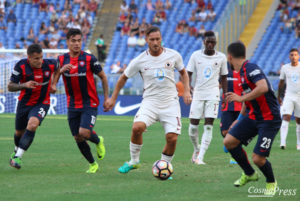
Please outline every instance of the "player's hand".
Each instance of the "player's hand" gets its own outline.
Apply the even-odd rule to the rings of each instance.
[[[227,92],[226,95],[226,101],[230,103],[231,102],[235,102],[233,101],[239,102],[243,102],[242,96],[240,96],[232,92]]]
[[[104,107],[108,110],[106,111],[111,111],[113,108],[116,102],[117,101],[111,98],[110,98],[106,101],[104,102],[106,103],[104,103],[106,107]]]
[[[183,95],[184,102],[187,106],[188,105],[192,102],[192,97],[190,92],[189,91],[185,91]]]
[[[110,111],[109,106],[108,100],[110,99],[105,99],[103,104],[104,112],[106,112]]]
[[[50,88],[50,93],[54,94],[55,92],[56,94],[57,87],[56,89],[56,85],[51,85]]]
[[[278,97],[278,101],[281,106],[282,104],[282,98],[280,97]]]
[[[35,81],[31,80],[29,81],[25,83],[24,82],[24,87],[29,89],[33,89],[36,88],[37,85],[39,85],[39,83]]]
[[[60,70],[60,73],[63,73],[70,70],[73,66],[72,64],[66,64],[63,66],[62,67]]]
[[[222,98],[222,103],[221,108],[224,109],[225,109],[228,103],[225,98],[223,100]]]

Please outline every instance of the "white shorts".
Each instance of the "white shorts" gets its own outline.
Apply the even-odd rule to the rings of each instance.
[[[290,97],[286,96],[283,101],[282,107],[281,110],[281,114],[284,115],[292,115],[294,111],[294,116],[296,117],[300,117],[300,97]]]
[[[158,121],[160,122],[164,129],[165,133],[165,134],[170,133],[182,134],[181,133],[181,114],[180,105],[178,99],[175,99],[165,104],[158,103],[151,100],[147,100],[145,98],[142,102],[140,107],[134,118],[134,122],[144,122],[146,125],[148,127],[154,123]]]
[[[215,100],[193,100],[191,105],[190,110],[189,118],[192,119],[211,118],[212,118],[216,119],[218,115],[219,105],[219,101]]]

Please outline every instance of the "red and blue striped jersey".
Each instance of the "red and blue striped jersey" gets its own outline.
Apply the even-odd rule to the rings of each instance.
[[[93,74],[97,74],[102,71],[102,67],[95,57],[95,56],[82,51],[79,57],[74,58],[70,57],[70,53],[66,53],[58,57],[59,66],[62,67],[66,64],[72,64],[74,67],[67,71],[63,73],[63,79],[66,93],[67,97],[67,105],[69,109],[80,109],[90,107],[97,108],[99,104],[99,100],[96,89],[96,86]]]
[[[250,101],[245,101],[246,106],[249,111],[249,118],[255,120],[276,120],[280,119],[280,107],[275,95],[267,78],[261,69],[255,64],[245,61],[240,71],[240,75],[241,83],[243,89],[243,93],[248,93],[252,91],[256,87],[255,83],[264,78],[267,82],[268,86],[268,90],[266,93],[255,99]]]
[[[233,92],[241,96],[243,90],[240,84],[241,81],[240,78],[239,72],[237,72],[231,69],[230,65],[227,65],[228,69],[227,80],[228,84],[227,91],[229,92]],[[225,102],[222,104],[226,104],[226,105],[222,107],[222,111],[241,111],[242,105],[242,103],[234,101],[234,102],[227,103],[229,102]],[[224,100],[224,93],[222,97]]]
[[[20,103],[27,106],[31,106],[42,103],[49,105],[50,103],[50,95],[51,77],[53,73],[57,68],[57,64],[56,60],[50,59],[44,59],[41,68],[35,68],[31,67],[27,59],[21,59],[15,66],[11,76],[10,80],[15,83],[24,83],[30,81],[35,81],[39,83],[34,89],[22,89],[18,99]]]

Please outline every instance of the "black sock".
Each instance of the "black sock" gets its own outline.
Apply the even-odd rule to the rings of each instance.
[[[247,154],[246,153],[242,148],[241,144],[236,147],[233,149],[228,151],[230,152],[232,156],[236,161],[239,165],[244,171],[246,175],[251,175],[255,172],[251,165],[250,164],[248,160]]]
[[[26,130],[23,136],[20,138],[19,143],[19,147],[26,151],[30,146],[33,141],[35,135],[35,131],[30,131],[26,129]]]
[[[90,146],[88,145],[86,141],[81,141],[83,142],[76,142],[82,154],[86,159],[89,163],[94,163],[95,161],[90,150]]]
[[[100,140],[98,136],[95,131],[92,131],[91,135],[90,133],[90,138],[88,140],[96,144],[99,144]]]
[[[21,137],[16,135],[16,132],[14,135],[14,140],[15,146],[19,147],[19,142],[21,138]]]
[[[271,182],[275,182],[275,180],[271,164],[267,159],[266,162],[262,167],[259,167],[259,168],[262,172],[266,178],[266,182],[270,183]]]

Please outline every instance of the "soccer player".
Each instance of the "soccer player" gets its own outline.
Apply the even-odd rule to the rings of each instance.
[[[185,88],[183,96],[185,104],[189,104],[191,100],[188,75],[184,67],[181,55],[174,50],[167,48],[161,47],[162,38],[159,28],[152,26],[146,30],[146,40],[150,49],[143,52],[137,57],[131,61],[126,69],[119,79],[111,97],[108,102],[108,108],[112,109],[116,101],[120,90],[124,85],[129,77],[133,77],[135,74],[140,73],[144,81],[144,88],[143,99],[139,110],[135,116],[132,128],[132,132],[130,144],[130,153],[131,159],[129,162],[125,162],[119,169],[119,173],[128,173],[129,171],[140,167],[140,153],[143,142],[142,134],[146,129],[148,127],[157,121],[160,121],[165,131],[166,144],[161,155],[161,159],[166,161],[171,162],[174,154],[178,135],[181,133],[181,112],[174,79],[174,71],[178,70]]]
[[[215,50],[216,40],[215,34],[211,30],[204,33],[204,44],[205,48],[194,52],[189,61],[187,68],[187,70],[191,81],[193,73],[196,73],[195,80],[196,78],[195,86],[193,90],[193,98],[190,110],[189,119],[190,117],[189,133],[190,139],[194,147],[194,151],[191,159],[193,163],[200,165],[205,164],[203,160],[206,151],[211,143],[213,130],[213,124],[214,120],[218,115],[219,103],[220,99],[219,78],[222,85],[223,93],[227,93],[227,76],[228,72],[227,67],[227,60],[224,54]],[[201,118],[205,118],[204,127],[204,131],[201,142],[201,146],[199,146],[199,138],[198,127]]]
[[[222,101],[222,108],[220,128],[222,136],[225,137],[228,132],[229,129],[232,124],[237,118],[240,113],[242,107],[242,103],[238,102],[232,102],[228,103],[225,99],[225,97],[223,94]],[[227,80],[228,84],[227,85],[227,92],[233,92],[239,95],[242,95],[242,88],[243,87],[239,86],[240,81],[239,72],[236,71],[231,69],[230,64],[228,64],[227,67],[228,71]],[[232,157],[230,160],[230,164],[237,164],[235,160]],[[228,154],[228,151],[224,145],[224,152]]]
[[[8,85],[8,90],[12,92],[21,91],[18,100],[15,123],[15,133],[14,135],[15,149],[10,159],[10,165],[20,170],[22,163],[21,159],[24,153],[30,146],[34,138],[36,130],[46,116],[50,105],[50,97],[49,92],[52,74],[56,70],[57,66],[56,60],[48,59],[43,59],[43,54],[41,46],[37,44],[31,44],[27,50],[27,59],[21,59],[15,66]]]
[[[258,135],[257,141],[252,156],[253,161],[263,173],[266,178],[266,195],[274,195],[277,185],[273,172],[271,163],[265,158],[269,156],[273,141],[281,125],[281,121],[279,104],[272,89],[270,84],[262,70],[255,64],[249,62],[245,59],[246,55],[246,48],[242,42],[233,42],[228,47],[228,60],[234,70],[238,72],[241,80],[239,84],[243,87],[243,95],[241,96],[233,92],[228,92],[226,98],[228,102],[244,102],[241,112],[237,120],[233,123],[233,127],[229,131],[224,140],[224,144],[232,156],[243,170],[242,176],[233,184],[237,187],[242,186],[249,182],[258,180],[258,174],[249,163],[246,152],[242,148],[243,143],[246,147],[254,137]],[[249,111],[247,116],[245,116],[245,108]]]
[[[70,29],[67,34],[67,43],[69,52],[59,56],[58,59],[59,68],[55,73],[53,83],[51,87],[54,93],[56,90],[56,83],[62,73],[67,97],[68,117],[69,126],[72,134],[73,135],[78,147],[82,154],[90,164],[87,173],[94,173],[99,169],[98,164],[94,159],[89,146],[86,140],[90,141],[96,145],[98,159],[101,160],[104,158],[105,154],[104,140],[102,136],[98,136],[93,129],[96,121],[97,113],[97,109],[99,104],[99,100],[93,75],[96,74],[102,81],[104,97],[105,102],[108,98],[108,89],[107,78],[100,64],[94,56],[85,52],[81,51],[82,43],[82,32],[78,29]],[[107,111],[104,102],[104,111]]]
[[[297,150],[300,150],[300,70],[299,57],[299,53],[298,49],[294,48],[290,50],[289,57],[291,62],[283,66],[280,72],[280,81],[278,87],[278,100],[282,107],[282,111],[283,119],[280,131],[281,143],[280,145],[281,149],[285,149],[286,145],[286,138],[287,138],[289,122],[294,111],[294,113],[296,124],[297,148]],[[282,104],[282,101],[280,95],[284,91],[285,81],[286,83],[286,88],[285,97]]]

